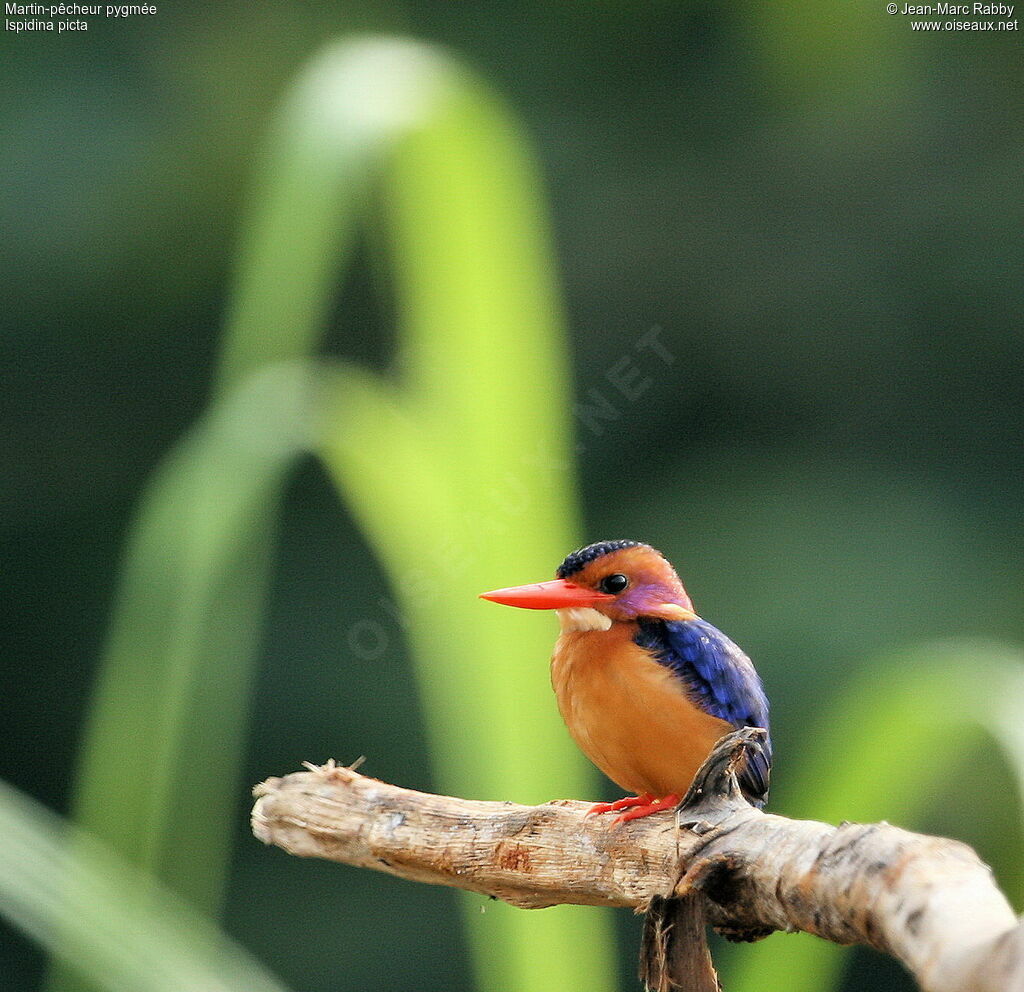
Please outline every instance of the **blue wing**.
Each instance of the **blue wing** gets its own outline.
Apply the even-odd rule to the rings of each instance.
[[[768,700],[752,663],[743,651],[725,635],[704,620],[672,621],[640,618],[636,643],[650,652],[657,661],[669,668],[680,678],[690,698],[706,712],[738,727],[751,726],[769,730]],[[769,736],[761,753],[751,754],[739,779],[744,792],[760,805],[767,798],[772,754]]]

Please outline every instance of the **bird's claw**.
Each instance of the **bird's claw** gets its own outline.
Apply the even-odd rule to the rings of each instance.
[[[586,816],[616,811],[649,804],[653,801],[653,797],[649,793],[645,793],[637,796],[625,797],[611,803],[599,803],[594,805],[587,811]]]
[[[680,801],[680,797],[676,795],[670,795],[658,800],[650,801],[643,805],[637,805],[614,819],[613,825],[644,817],[662,811],[675,809]]]
[[[661,811],[673,809],[678,806],[680,799],[678,795],[670,795],[660,799],[655,799],[649,792],[636,796],[625,797],[612,803],[597,803],[584,815],[590,815],[627,810],[612,821],[612,826],[625,822],[647,816]]]

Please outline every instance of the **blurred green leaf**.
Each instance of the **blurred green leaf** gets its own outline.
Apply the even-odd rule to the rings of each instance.
[[[110,992],[283,992],[285,987],[234,942],[188,904],[82,832],[71,829],[56,816],[6,784],[0,783],[0,913],[18,928],[74,966],[99,989]]]
[[[907,827],[949,789],[950,770],[964,752],[988,740],[995,744],[1007,762],[1018,785],[1016,803],[1024,832],[1024,733],[1019,716],[1024,698],[1024,654],[998,645],[964,642],[921,647],[885,658],[862,672],[853,687],[825,710],[780,784],[772,805],[789,816],[834,822],[887,820]],[[725,986],[742,990],[784,989],[788,992],[814,992],[837,987],[845,956],[840,947],[806,935],[777,935],[732,957],[736,965]],[[1024,893],[1006,888],[1010,897],[1020,900]]]
[[[259,634],[274,515],[284,473],[308,446],[308,376],[302,368],[291,366],[265,370],[223,399],[174,449],[149,487],[129,542],[111,629],[87,726],[77,785],[75,819],[87,831],[209,913],[219,909],[230,848],[231,823],[239,805],[238,776],[255,650]],[[68,969],[56,967],[50,987],[73,990],[81,983]],[[73,958],[73,972],[87,973],[95,967],[85,951]]]
[[[568,378],[547,236],[537,195],[539,183],[522,137],[497,98],[452,63],[439,62],[431,114],[396,143],[382,177],[399,298],[399,385],[392,386],[347,368],[338,369],[320,436],[325,462],[388,569],[413,648],[440,787],[459,794],[530,802],[586,792],[592,778],[559,722],[548,685],[546,663],[555,634],[550,619],[493,609],[476,598],[486,588],[550,574],[575,534],[572,461],[568,449]],[[591,911],[563,906],[535,916],[495,905],[485,914],[467,912],[481,987],[511,989],[608,988],[614,971],[606,919]],[[465,896],[472,909],[480,898]]]
[[[252,207],[245,222],[236,264],[236,278],[221,357],[219,384],[221,392],[270,362],[309,356],[319,347],[341,275],[348,261],[353,234],[387,155],[406,132],[424,126],[444,98],[447,79],[454,70],[452,61],[432,47],[396,38],[371,38],[332,44],[309,63],[280,107],[257,170]]]
[[[389,193],[391,245],[400,296],[403,377],[397,390],[349,368],[318,377],[316,444],[387,566],[414,645],[436,765],[445,788],[468,795],[530,801],[587,793],[591,778],[560,724],[547,685],[546,662],[554,636],[549,619],[498,610],[475,598],[483,588],[550,574],[575,533],[563,337],[535,174],[523,138],[498,100],[443,53],[411,42],[379,39],[332,46],[310,65],[284,106],[268,149],[242,250],[216,401],[194,433],[175,449],[152,486],[134,533],[85,753],[78,805],[81,822],[203,906],[216,907],[225,869],[238,759],[274,514],[284,472],[310,440],[306,373],[286,361],[307,359],[319,342],[355,225],[374,182]],[[481,987],[506,989],[609,988],[613,971],[607,916],[568,906],[533,915],[495,905],[488,914],[468,913]],[[175,796],[184,790],[204,817],[174,817]]]
[[[307,372],[299,367],[278,367],[255,377],[217,406],[182,441],[161,468],[147,493],[126,555],[118,601],[88,727],[77,798],[78,823],[203,907],[218,906],[230,838],[228,826],[238,805],[237,776],[255,645],[258,637],[272,526],[282,478],[297,456],[308,447],[309,393]],[[204,816],[180,816],[181,795]]]

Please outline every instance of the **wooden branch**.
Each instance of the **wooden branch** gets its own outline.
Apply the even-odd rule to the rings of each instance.
[[[256,787],[252,823],[254,835],[291,853],[377,869],[409,879],[477,891],[529,909],[564,903],[648,908],[656,897],[691,903],[697,893],[708,921],[732,940],[759,939],[774,930],[805,931],[835,942],[866,944],[902,960],[926,992],[1024,992],[1024,932],[987,868],[970,848],[955,841],[919,835],[883,823],[830,825],[765,814],[747,805],[739,790],[734,771],[746,747],[757,747],[761,731],[749,729],[725,737],[702,768],[675,817],[665,814],[611,827],[607,817],[584,817],[589,804],[563,799],[534,807],[430,795],[385,784],[334,764],[268,780]],[[672,914],[656,901],[663,934],[645,954],[649,985],[666,989],[673,987]]]

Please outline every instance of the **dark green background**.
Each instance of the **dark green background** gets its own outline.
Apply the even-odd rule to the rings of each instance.
[[[107,618],[125,530],[149,471],[204,406],[251,166],[275,101],[300,65],[326,40],[355,30],[394,31],[446,44],[504,92],[524,120],[543,165],[571,331],[577,403],[607,411],[577,416],[585,539],[636,537],[656,543],[675,561],[702,613],[728,630],[758,661],[774,703],[779,775],[852,671],[888,648],[962,633],[1020,643],[1024,397],[1021,35],[918,34],[875,2],[824,10],[816,5],[545,3],[269,3],[158,4],[158,13],[61,37],[4,33],[0,159],[2,164],[4,432],[2,486],[4,604],[0,775],[61,811],[67,810],[72,763]],[[346,642],[352,620],[373,610],[386,585],[365,544],[312,464],[297,474],[286,502],[245,781],[238,783],[238,840],[227,927],[298,990],[468,988],[454,896],[338,867],[292,861],[247,837],[248,784],[309,759],[368,757],[368,773],[415,787],[431,785],[430,765],[399,627],[385,661],[360,668]],[[331,349],[384,369],[393,332],[387,279],[370,236],[338,298]],[[986,847],[1010,829],[1012,813],[986,798],[985,782],[1011,787],[993,758],[973,763],[981,783],[936,799],[928,826]],[[3,989],[36,989],[42,959],[16,935],[0,942]],[[909,988],[894,965],[857,955],[848,988]],[[629,400],[609,380],[624,359],[637,362],[643,395]],[[623,918],[623,988],[631,988],[634,921]],[[658,326],[671,363],[635,343]]]

